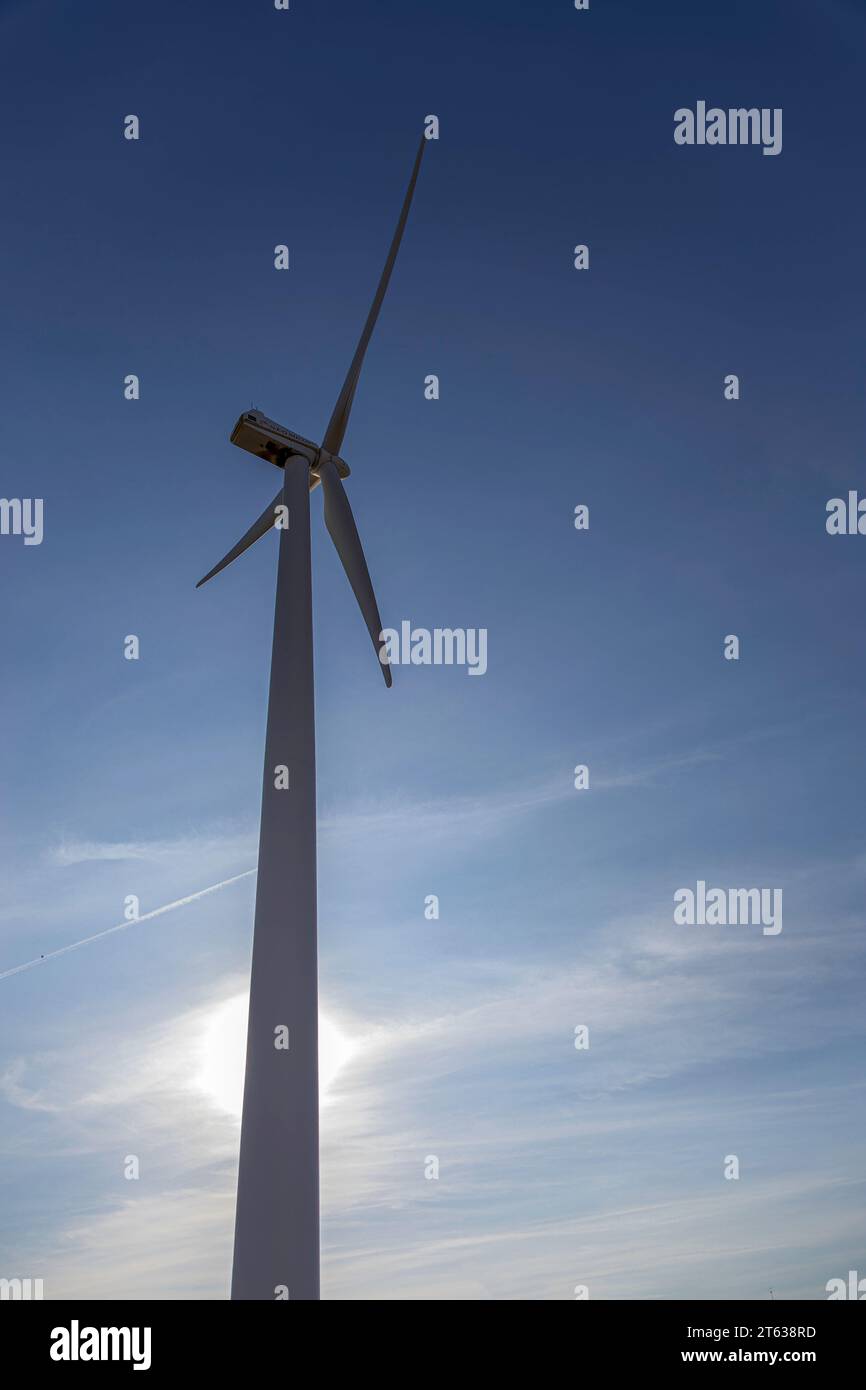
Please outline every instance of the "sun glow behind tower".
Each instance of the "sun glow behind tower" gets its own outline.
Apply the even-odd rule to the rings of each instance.
[[[200,1067],[194,1078],[195,1087],[202,1092],[221,1110],[240,1118],[242,1112],[248,1003],[248,994],[241,993],[222,1002],[207,1019],[200,1040]],[[331,1018],[319,1013],[319,1089],[321,1106],[330,1102],[329,1089],[339,1072],[358,1052],[359,1044],[345,1036]]]

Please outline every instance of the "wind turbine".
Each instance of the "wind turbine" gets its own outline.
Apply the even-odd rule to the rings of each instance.
[[[378,656],[382,637],[380,616],[353,514],[342,482],[350,468],[339,456],[364,358],[384,298],[402,238],[426,142],[422,136],[393,239],[361,336],[320,446],[252,410],[240,416],[230,441],[285,470],[281,490],[233,549],[198,583],[206,583],[276,525],[280,537],[267,725],[231,1296],[233,1300],[319,1299],[319,1265],[318,1026],[315,751],[309,494],[321,483],[325,523],[355,595]],[[390,667],[380,662],[386,686],[392,685]]]

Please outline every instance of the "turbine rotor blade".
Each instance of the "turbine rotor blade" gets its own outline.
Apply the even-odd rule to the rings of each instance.
[[[351,585],[378,657],[381,646],[381,619],[353,514],[337,468],[331,459],[321,459],[318,468],[322,485],[325,523]],[[380,660],[386,686],[392,686],[391,666]]]
[[[397,255],[405,227],[427,137],[423,133],[395,232],[373,301],[346,378],[330,419],[322,444],[323,449],[333,455],[339,454],[347,426],[355,392],[366,350],[378,317]]]
[[[248,549],[254,542],[267,533],[275,524],[275,510],[283,501],[283,488],[266,509],[240,540],[209,573],[198,582],[195,588],[199,588],[221,571]]]

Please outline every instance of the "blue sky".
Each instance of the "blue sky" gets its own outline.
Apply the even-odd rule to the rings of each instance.
[[[1,495],[46,499],[43,545],[0,536],[3,633],[0,972],[118,923],[133,892],[145,913],[250,869],[255,859],[275,564],[270,537],[198,594],[193,587],[274,495],[274,470],[228,444],[232,423],[251,403],[308,437],[321,437],[376,283],[425,114],[440,117],[346,437],[350,493],[386,625],[486,627],[489,669],[399,668],[388,693],[313,498],[322,1008],[343,1049],[323,1107],[323,1297],[569,1299],[582,1283],[598,1298],[822,1298],[826,1281],[864,1267],[864,778],[863,537],[827,537],[825,502],[866,484],[863,466],[861,85],[866,7],[852,3],[595,0],[583,15],[562,3],[321,4],[126,7],[0,4],[4,184]],[[249,879],[0,983],[0,1275],[44,1278],[46,1297],[226,1297],[238,1128],[232,1101],[255,890]],[[672,113],[698,102],[784,108],[784,152],[676,147]],[[694,882],[784,889],[784,931],[674,926],[673,892]],[[123,401],[123,377],[141,376],[141,401]],[[571,266],[576,242],[591,246],[590,272]],[[573,791],[574,764],[590,765],[590,791]],[[722,660],[725,634],[740,635],[741,660]],[[273,270],[275,244],[290,245],[291,271]],[[121,138],[129,112],[141,117],[140,142]],[[574,532],[576,504],[590,505],[590,531]],[[122,659],[126,634],[139,635],[141,660]],[[722,398],[729,372],[741,377],[741,400]],[[741,1179],[724,1181],[725,1155],[739,1155]],[[423,399],[429,372],[440,375],[441,400]],[[573,1049],[575,1025],[590,1027],[589,1051]],[[139,1156],[140,1180],[123,1179],[127,1154]],[[429,893],[440,895],[440,920],[424,920]]]

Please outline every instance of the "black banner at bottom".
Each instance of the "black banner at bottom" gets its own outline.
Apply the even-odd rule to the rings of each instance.
[[[354,1317],[353,1304],[340,1304],[341,1313],[311,1314],[309,1305],[289,1302],[269,1304],[206,1302],[2,1302],[0,1316],[6,1351],[19,1371],[92,1376],[102,1370],[146,1374],[190,1371],[220,1374],[262,1365],[284,1365],[290,1336],[292,1364],[297,1365],[298,1339]],[[616,1370],[660,1371],[701,1366],[808,1366],[823,1373],[858,1364],[863,1332],[862,1314],[841,1302],[596,1302],[575,1300],[566,1319],[549,1324],[551,1332],[579,1337],[580,1365]],[[454,1348],[438,1320],[424,1332],[422,1370],[429,1373],[441,1355],[444,1371],[454,1372]],[[376,1314],[363,1341],[351,1340],[353,1366],[370,1353],[369,1333],[376,1329]],[[389,1342],[399,1347],[409,1314],[403,1311],[389,1329]],[[513,1371],[513,1336],[501,1343]],[[327,1343],[329,1374],[334,1370],[334,1343]],[[372,1317],[366,1302],[364,1317]]]

